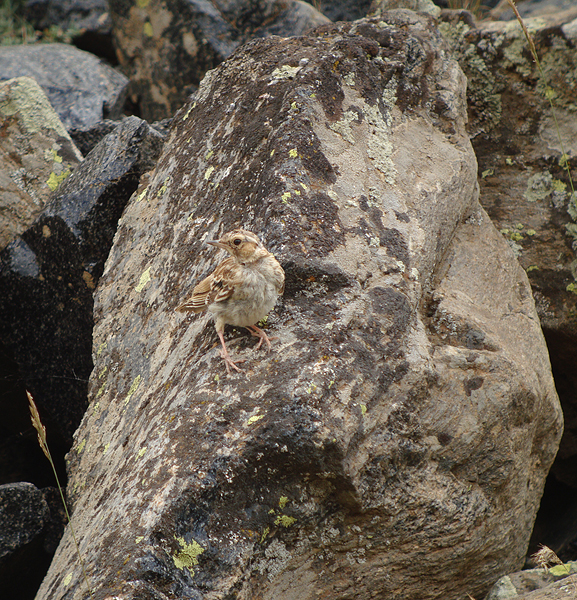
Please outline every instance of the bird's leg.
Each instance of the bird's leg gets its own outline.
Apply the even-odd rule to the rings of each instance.
[[[255,350],[257,350],[261,347],[263,340],[266,342],[268,350],[270,350],[271,346],[270,340],[274,339],[278,339],[277,336],[269,337],[263,330],[259,328],[255,325],[247,326],[247,327],[252,335],[260,338]]]
[[[220,341],[222,345],[221,356],[225,362],[226,369],[228,374],[230,374],[230,367],[234,368],[237,372],[243,372],[232,360],[228,352],[225,344],[223,332],[216,330],[219,337]],[[243,362],[243,360],[240,360],[236,362]]]

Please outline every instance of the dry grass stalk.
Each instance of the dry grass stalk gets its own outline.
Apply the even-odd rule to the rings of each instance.
[[[572,193],[570,201],[576,201],[574,184],[571,175],[569,160],[569,156],[565,151],[563,141],[560,134],[560,130],[553,103],[554,91],[546,82],[546,78],[539,59],[534,41],[523,20],[523,19],[518,11],[514,0],[507,0],[508,4],[514,12],[517,19],[521,26],[528,43],[533,59],[536,64],[542,81],[545,87],[545,95],[549,102],[551,108],[551,112],[555,126],[557,135],[561,150],[562,155],[559,161],[560,166],[567,172]]]
[[[39,444],[43,452],[49,461],[53,471],[64,508],[79,560],[87,587],[91,598],[93,598],[93,593],[88,580],[84,562],[80,553],[79,547],[71,521],[70,516],[65,499],[63,489],[60,483],[53,459],[50,453],[47,441],[46,428],[42,423],[40,417],[37,407],[30,392],[26,391],[29,403],[32,423],[37,432]]]

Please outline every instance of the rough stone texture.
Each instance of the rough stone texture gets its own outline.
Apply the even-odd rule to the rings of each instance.
[[[365,599],[376,597],[412,599],[480,597],[500,575],[521,567],[546,475],[561,436],[562,418],[527,277],[477,201],[476,162],[465,128],[465,79],[446,53],[432,19],[407,11],[393,11],[377,19],[321,28],[308,37],[253,41],[204,78],[195,100],[176,115],[170,140],[148,184],[139,189],[125,210],[96,297],[91,403],[68,457],[74,524],[96,599],[110,598]],[[287,270],[285,299],[267,319],[269,332],[280,337],[271,353],[255,352],[249,335],[230,347],[234,358],[245,358],[246,375],[225,376],[212,323],[206,315],[184,320],[174,309],[216,262],[204,241],[239,224],[259,233]],[[67,532],[37,598],[84,598],[85,591]]]
[[[371,4],[371,0],[324,0],[315,4],[320,11],[333,22],[340,21],[353,21],[367,16]]]
[[[490,591],[485,600],[568,600],[574,597],[577,590],[577,562],[570,562],[562,565],[558,565],[546,570],[542,568],[522,571],[503,577],[497,581]]]
[[[57,28],[71,36],[76,47],[91,52],[113,64],[117,61],[112,42],[111,20],[108,11],[108,4],[106,0],[27,0],[23,8],[24,18],[37,30],[44,30],[52,28]]]
[[[560,164],[561,150],[550,106],[544,91],[551,89],[565,153],[571,157],[570,165],[573,182],[577,181],[577,7],[571,11],[527,20],[527,26],[534,37],[543,70],[540,76],[518,22],[481,23],[478,27],[462,13],[444,13],[446,21],[440,26],[468,78],[469,129],[478,160],[481,185],[480,201],[497,227],[509,241],[530,279],[539,315],[550,351],[554,376],[564,411],[566,427],[554,471],[561,480],[577,488],[575,461],[577,457],[577,372],[575,368],[577,361],[577,196],[572,199],[568,174]]]
[[[70,441],[85,411],[88,378],[92,369],[91,346],[93,291],[104,266],[122,210],[137,186],[141,175],[153,166],[163,143],[163,137],[143,121],[131,116],[100,143],[61,185],[42,213],[30,227],[0,253],[0,338],[19,367],[21,379],[34,396],[36,402],[58,433]]]
[[[89,129],[104,118],[115,119],[121,116],[127,91],[128,79],[93,55],[66,44],[26,44],[18,46],[0,46],[0,81],[23,76],[34,78],[44,90],[57,114],[68,131]]]
[[[31,541],[43,528],[49,516],[49,511],[41,491],[31,484],[23,482],[4,485],[0,485],[0,561]]]
[[[329,21],[308,3],[292,0],[219,0],[212,2],[201,0],[147,0],[135,4],[124,0],[110,0],[110,8],[119,63],[131,81],[130,96],[143,118],[152,121],[172,117],[196,88],[206,72],[219,64],[237,48],[252,37],[283,36],[300,35],[315,26]]]
[[[3,598],[32,598],[41,583],[43,574],[47,571],[54,549],[46,551],[45,542],[51,523],[51,511],[45,499],[45,490],[40,490],[30,483],[20,482],[0,486],[0,588]]]
[[[44,92],[33,79],[22,77],[0,83],[0,126],[2,133],[0,139],[0,251],[29,225],[42,209],[50,195],[82,159],[80,154],[49,102]]]

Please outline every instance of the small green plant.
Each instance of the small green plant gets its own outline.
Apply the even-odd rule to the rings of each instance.
[[[21,5],[11,0],[2,0],[0,7],[0,45],[11,45],[35,42],[38,37],[33,27],[21,16]]]
[[[38,440],[40,447],[50,463],[53,471],[64,508],[79,560],[87,587],[91,598],[93,598],[93,593],[88,580],[84,562],[80,553],[78,542],[71,522],[69,513],[65,499],[63,489],[60,483],[58,475],[47,442],[46,429],[41,421],[39,413],[31,394],[27,391],[32,424],[36,430],[38,435]]]

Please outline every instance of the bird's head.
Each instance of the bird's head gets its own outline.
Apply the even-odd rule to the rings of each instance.
[[[253,262],[269,254],[258,237],[254,233],[241,229],[236,229],[223,235],[219,240],[209,241],[207,243],[227,251],[242,264]]]

